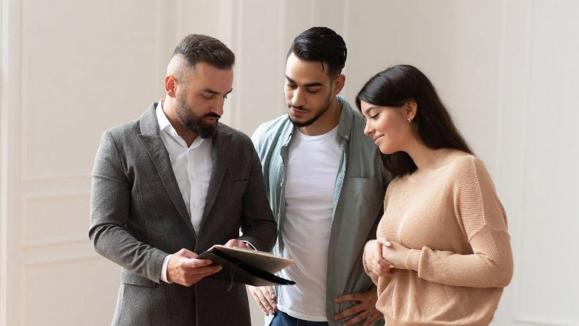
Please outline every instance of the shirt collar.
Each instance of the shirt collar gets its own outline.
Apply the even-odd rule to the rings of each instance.
[[[351,131],[353,120],[354,111],[346,100],[342,96],[337,96],[337,100],[342,109],[341,112],[340,119],[337,132],[339,136],[345,139],[345,140],[349,140],[350,138]]]
[[[165,133],[176,142],[182,146],[186,148],[187,147],[185,142],[182,138],[177,132],[168,119],[163,109],[163,101],[161,100],[156,108],[156,115],[158,122],[160,131]],[[207,140],[199,136],[198,136],[189,147],[189,149],[194,149],[198,147]]]
[[[172,126],[170,122],[166,116],[163,110],[163,101],[161,100],[157,106],[156,111],[156,115],[158,122],[160,131],[171,131],[176,132]]]
[[[345,140],[349,140],[350,136],[353,118],[354,113],[353,110],[347,101],[341,96],[337,96],[337,100],[338,104],[341,108],[340,119],[337,128],[337,135]],[[284,146],[288,146],[293,136],[296,131],[296,127],[291,124],[291,127],[283,145]]]

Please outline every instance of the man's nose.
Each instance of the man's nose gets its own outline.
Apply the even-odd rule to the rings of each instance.
[[[292,92],[292,93],[290,97],[290,103],[289,103],[291,106],[298,107],[304,106],[305,102],[304,92],[298,88]]]
[[[223,98],[217,98],[212,104],[211,108],[211,112],[216,114],[220,116],[223,115],[224,101],[226,100]]]

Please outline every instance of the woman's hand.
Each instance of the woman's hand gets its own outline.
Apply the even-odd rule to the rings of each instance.
[[[391,264],[388,260],[384,258],[383,251],[383,243],[381,243],[377,240],[371,240],[366,243],[364,250],[363,259],[364,266],[366,271],[374,281],[374,277],[381,276],[388,276],[390,273]]]
[[[379,239],[375,241],[377,241],[380,245],[382,249],[381,253],[384,260],[386,260],[391,263],[391,268],[402,269],[408,269],[408,262],[407,260],[410,253],[411,249],[408,248],[396,242],[383,239]]]

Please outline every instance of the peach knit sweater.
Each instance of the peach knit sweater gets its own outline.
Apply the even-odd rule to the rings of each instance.
[[[392,277],[370,275],[377,286],[378,294],[377,308],[384,314],[388,326],[457,325],[489,325],[497,306],[503,289],[510,281],[513,267],[510,241],[504,209],[496,195],[493,183],[482,162],[472,155],[461,155],[445,165],[427,173],[421,172],[397,178],[389,185],[385,198],[385,212],[378,226],[377,237],[398,242],[412,249],[406,259],[406,268],[393,270]]]

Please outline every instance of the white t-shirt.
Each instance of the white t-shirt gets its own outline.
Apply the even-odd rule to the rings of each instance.
[[[337,127],[322,135],[308,136],[296,131],[289,149],[287,167],[287,176],[285,189],[286,217],[282,225],[283,256],[293,259],[295,263],[280,272],[280,276],[294,280],[296,285],[279,287],[278,300],[278,309],[294,317],[310,321],[327,321],[326,310],[326,284],[327,256],[332,220],[334,191],[342,150],[337,140]]]

